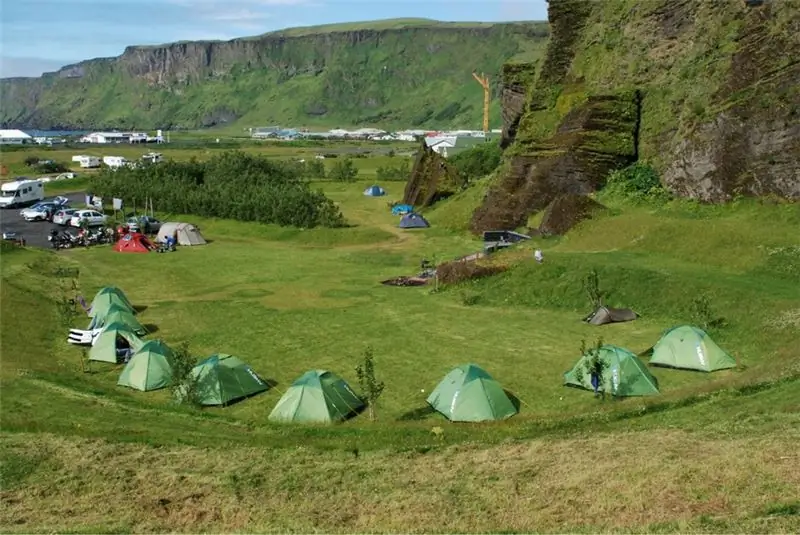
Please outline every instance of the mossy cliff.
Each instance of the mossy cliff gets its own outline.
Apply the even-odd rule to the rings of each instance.
[[[549,0],[551,37],[542,65],[512,63],[504,68],[504,141],[510,163],[473,217],[473,229],[479,231],[495,225],[521,225],[529,214],[540,209],[561,193],[587,192],[601,186],[609,170],[635,159],[646,160],[658,169],[666,186],[677,194],[707,201],[725,201],[736,195],[775,195],[800,199],[800,9],[791,2],[766,1],[755,7],[741,0],[664,0],[636,1]]]
[[[423,140],[417,154],[416,159],[404,192],[403,202],[416,207],[426,207],[454,194],[460,189],[461,181],[456,170],[447,163],[446,159],[427,146]]]

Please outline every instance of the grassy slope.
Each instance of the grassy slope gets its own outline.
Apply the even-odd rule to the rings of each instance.
[[[383,200],[362,197],[366,181],[351,185],[320,184],[357,226],[351,229],[302,231],[196,219],[212,244],[170,255],[122,256],[103,248],[54,254],[29,251],[3,255],[0,309],[4,503],[0,518],[4,530],[131,530],[418,531],[646,529],[652,531],[797,531],[798,506],[790,490],[800,484],[797,453],[800,404],[796,347],[800,293],[791,278],[799,267],[793,230],[800,222],[797,206],[741,205],[723,208],[680,204],[655,211],[639,207],[619,207],[609,216],[586,224],[564,239],[542,241],[547,263],[541,266],[522,263],[507,275],[441,293],[379,286],[380,279],[414,271],[421,257],[445,258],[477,249],[478,244],[457,231],[459,217],[478,201],[472,190],[428,214],[437,229],[399,234]],[[274,390],[228,408],[197,413],[168,406],[166,392],[134,393],[114,387],[119,368],[94,364],[90,373],[81,373],[76,348],[67,347],[50,301],[53,279],[45,275],[58,263],[79,266],[84,295],[109,282],[123,286],[135,303],[148,306],[141,316],[170,344],[188,339],[199,356],[218,350],[238,354],[279,385]],[[658,369],[663,395],[653,399],[598,403],[590,394],[560,387],[561,375],[575,361],[580,340],[602,335],[607,341],[641,351],[666,327],[685,320],[685,304],[696,290],[711,292],[713,305],[731,324],[713,335],[743,363],[742,369],[709,375]],[[328,367],[352,381],[357,356],[367,345],[374,347],[380,376],[388,384],[374,425],[361,418],[333,428],[272,426],[265,418],[289,383],[307,368]],[[524,401],[522,414],[501,425],[448,425],[439,417],[413,414],[449,367],[469,360],[479,363]],[[637,307],[645,315],[635,322],[596,328],[578,322],[584,309],[579,280],[588,268],[596,266],[615,303]],[[399,198],[403,184],[384,184],[391,198]],[[479,294],[478,306],[464,306],[463,293]],[[441,441],[429,432],[436,424],[446,429]]]
[[[471,77],[472,70],[488,73],[494,80],[502,64],[511,57],[538,58],[544,46],[544,39],[527,39],[520,25],[422,22],[418,24],[402,20],[323,28],[292,29],[262,37],[288,36],[294,40],[284,48],[272,48],[268,58],[250,59],[255,66],[225,62],[211,72],[198,73],[199,79],[178,87],[175,92],[148,87],[142,79],[130,79],[118,65],[108,62],[86,64],[87,75],[79,79],[49,79],[5,82],[3,122],[24,123],[32,110],[27,100],[36,88],[46,87],[34,109],[41,122],[88,127],[108,126],[144,128],[205,126],[218,113],[235,114],[241,126],[263,126],[268,124],[346,126],[356,125],[448,127],[480,127],[482,115],[482,89]],[[345,32],[374,29],[380,33],[356,41]],[[501,126],[499,103],[496,98],[492,105],[492,129]],[[325,65],[321,73],[306,73],[309,64]],[[225,54],[236,54],[236,43],[215,45],[234,48]],[[543,23],[526,23],[528,28],[537,27],[544,33]],[[313,110],[328,110],[322,115],[311,114]]]

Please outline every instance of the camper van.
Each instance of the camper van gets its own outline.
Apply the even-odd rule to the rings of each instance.
[[[0,208],[6,208],[29,205],[44,199],[44,188],[42,180],[20,180],[9,182],[2,184],[0,194]]]

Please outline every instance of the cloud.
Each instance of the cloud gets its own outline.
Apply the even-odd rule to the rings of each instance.
[[[78,62],[76,61],[64,61],[35,57],[28,57],[6,56],[4,55],[0,57],[0,78],[19,77],[37,77],[41,75],[45,72],[52,72],[57,70],[66,65]]]

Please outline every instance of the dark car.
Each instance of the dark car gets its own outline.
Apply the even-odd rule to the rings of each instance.
[[[127,219],[125,225],[133,232],[142,232],[146,234],[155,234],[160,230],[162,223],[158,220],[150,216],[144,215],[140,216],[132,216]]]

